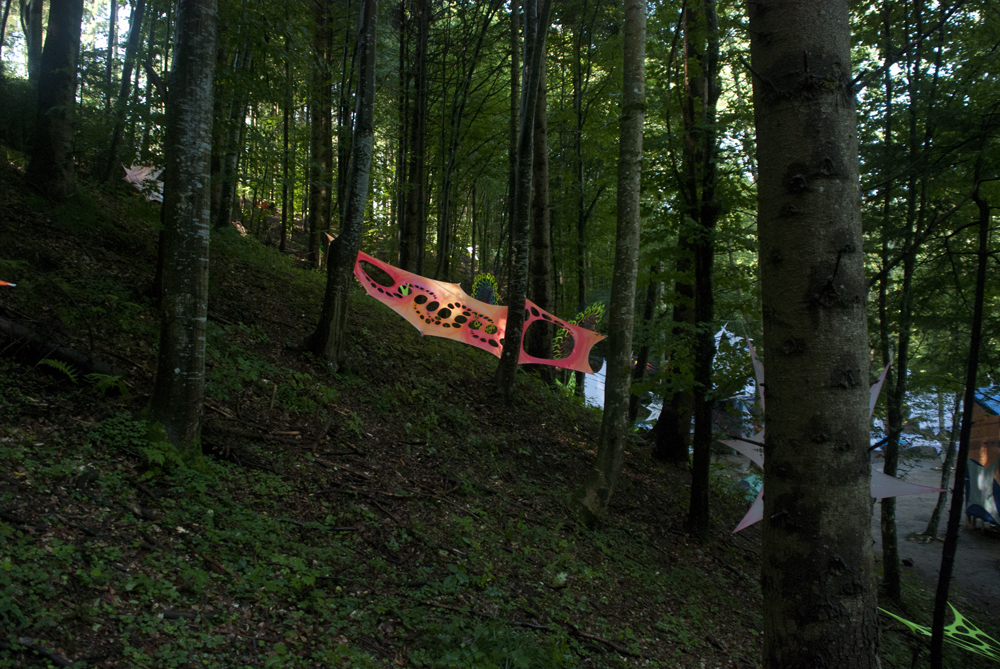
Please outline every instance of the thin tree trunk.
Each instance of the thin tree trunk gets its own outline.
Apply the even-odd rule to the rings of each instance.
[[[33,91],[38,91],[42,67],[43,49],[43,0],[31,0],[27,2],[22,1],[20,4],[22,27],[25,36],[27,56],[27,66],[29,82]],[[50,17],[52,3],[50,0]],[[56,3],[57,8],[60,3]]]
[[[957,448],[959,440],[959,422],[961,418],[962,399],[963,393],[959,392],[955,396],[954,407],[952,413],[952,429],[950,430],[949,441],[942,467],[940,487],[944,489],[939,493],[939,497],[924,533],[931,541],[937,539],[940,519],[948,499],[948,494],[947,490],[951,474],[955,465]]]
[[[588,524],[592,524],[603,515],[614,489],[623,464],[628,428],[627,422],[631,376],[632,336],[639,251],[640,225],[640,190],[645,91],[646,0],[628,0],[625,4],[624,39],[624,68],[618,168],[617,228],[611,302],[609,310],[609,337],[604,410],[597,454],[581,488],[574,493],[572,503],[579,517]]]
[[[329,0],[314,0],[316,31],[314,36],[313,83],[310,95],[311,113],[311,140],[310,181],[311,185],[308,224],[308,264],[319,269],[322,263],[322,251],[321,234],[331,228],[331,212],[333,179],[332,106],[331,81],[332,31]]]
[[[110,182],[116,174],[120,158],[121,146],[125,125],[129,90],[131,86],[131,79],[141,35],[142,23],[145,10],[145,0],[137,0],[131,16],[129,34],[118,96],[114,106],[114,125],[107,163],[103,177],[105,183]]]
[[[209,166],[216,53],[217,0],[178,0],[174,67],[171,73],[165,139],[164,201],[162,211],[164,228],[161,240],[164,271],[161,305],[161,332],[156,378],[150,400],[149,413],[151,420],[161,424],[168,440],[184,453],[198,455],[204,393],[210,221],[210,183]]]
[[[977,187],[973,199],[979,211],[978,263],[973,317],[965,389],[961,431],[950,510],[936,592],[932,628],[930,659],[931,669],[941,669],[943,665],[943,649],[945,616],[961,521],[964,509],[964,491],[978,375],[978,366],[981,346],[988,253],[989,230],[991,217],[989,202],[980,195],[979,188],[981,157],[976,166]]]
[[[38,102],[31,158],[25,177],[53,200],[62,200],[75,193],[75,173],[73,155],[73,126],[77,77],[77,63],[79,51],[83,8],[83,0],[51,0],[45,50],[42,54],[38,82]]]
[[[639,340],[642,342],[632,374],[633,385],[642,381],[645,375],[645,371],[650,359],[651,348],[649,342],[656,309],[659,302],[660,290],[660,284],[658,277],[660,270],[660,264],[656,263],[649,271],[649,282],[647,286],[643,312],[642,330]],[[640,402],[640,396],[631,392],[629,400],[628,424],[633,425],[637,419]]]
[[[852,85],[850,17],[849,0],[829,0],[823,3],[748,4],[759,171],[758,227],[763,296],[764,351],[768,354],[767,415],[762,571],[764,631],[763,665],[767,669],[791,669],[834,666],[846,669],[879,668],[879,631],[870,526],[869,403],[869,346],[865,308],[866,286],[859,196],[857,122]]]
[[[289,216],[288,205],[294,200],[294,192],[289,198],[289,165],[290,161],[289,146],[289,132],[291,108],[293,103],[292,94],[292,87],[290,67],[290,45],[288,36],[285,36],[285,96],[283,108],[283,142],[282,165],[282,200],[281,223],[279,250],[283,252],[286,250],[287,232]],[[287,21],[289,14],[288,5],[286,2],[285,13]]]
[[[714,301],[713,283],[714,275],[715,232],[720,210],[716,195],[717,136],[715,131],[717,102],[720,92],[718,76],[718,23],[715,0],[704,0],[688,9],[685,36],[687,44],[685,98],[682,105],[685,109],[685,173],[687,177],[689,208],[698,225],[694,251],[695,275],[695,319],[696,323],[694,373],[694,427],[691,494],[687,526],[689,531],[703,539],[707,537],[709,526],[709,476],[713,399],[712,368],[715,352]]]
[[[118,7],[118,0],[109,0],[108,44],[107,49],[105,79],[105,109],[111,108],[111,94],[114,84],[114,68],[117,57],[117,29]]]
[[[539,76],[537,100],[534,111],[533,185],[530,211],[531,217],[531,242],[529,270],[531,288],[530,298],[539,307],[547,311],[552,311],[552,270],[551,229],[549,202],[549,171],[547,125],[546,59],[543,52]],[[525,351],[538,358],[552,358],[553,326],[544,321],[537,321],[526,334]],[[554,368],[546,365],[539,365],[537,370],[542,379],[552,384],[555,379]]]
[[[215,221],[215,229],[222,229],[230,226],[233,218],[233,209],[237,200],[238,170],[240,151],[242,146],[249,101],[249,88],[243,87],[235,90],[230,100],[230,106],[226,128],[226,143],[225,156],[222,170],[221,195],[219,199],[218,216]],[[235,70],[253,70],[253,55],[248,42],[243,43]]]
[[[12,2],[14,0],[6,0],[2,16],[0,20],[0,58],[2,58],[2,49],[6,34],[6,27]]]
[[[511,226],[511,241],[512,249],[507,299],[508,313],[503,349],[494,379],[495,384],[502,398],[509,404],[513,401],[515,376],[522,342],[530,244],[530,194],[532,174],[534,118],[532,113],[537,100],[541,61],[548,29],[551,0],[541,0],[542,6],[538,10],[536,3],[540,0],[528,0],[525,6],[525,44],[529,46],[525,60],[527,66],[523,84],[520,108],[519,138],[517,154],[517,178],[513,186]]]
[[[411,134],[408,142],[409,162],[406,172],[406,198],[400,237],[399,259],[401,268],[416,273],[421,258],[424,241],[422,233],[424,228],[425,212],[424,201],[426,128],[428,95],[427,58],[430,11],[429,0],[417,0],[416,4],[418,33],[415,57],[416,72],[414,84],[415,99],[413,118],[409,120]]]
[[[329,250],[330,258],[327,265],[327,282],[323,306],[317,329],[310,339],[309,348],[327,361],[334,374],[344,363],[349,292],[363,230],[374,144],[374,117],[376,42],[377,0],[363,0],[359,33],[359,63],[357,105],[354,117],[352,156],[347,185],[348,198],[338,237]]]

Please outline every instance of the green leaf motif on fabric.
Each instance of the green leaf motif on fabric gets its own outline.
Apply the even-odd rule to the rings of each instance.
[[[945,640],[952,644],[1000,663],[1000,643],[979,629],[957,611],[953,605],[949,603],[955,619],[953,623],[944,628]],[[928,636],[932,635],[931,629],[907,620],[889,611],[880,607],[880,610],[908,627],[911,631]]]

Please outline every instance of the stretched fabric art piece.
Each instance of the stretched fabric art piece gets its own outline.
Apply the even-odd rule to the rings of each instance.
[[[960,614],[950,602],[948,604],[952,611],[955,619],[953,623],[944,628],[944,640],[966,650],[1000,662],[1000,643],[975,626]],[[931,628],[916,624],[880,607],[879,610],[900,622],[917,634],[932,636]]]
[[[399,269],[359,251],[354,273],[368,294],[391,308],[424,334],[455,340],[474,346],[500,357],[503,346],[508,307],[484,303],[466,294],[459,285],[433,280]],[[522,337],[519,363],[549,365],[593,374],[589,361],[590,348],[605,337],[599,334],[571,324],[546,312],[527,299],[525,305],[526,314],[523,333],[534,321],[543,320],[567,330],[573,338],[574,346],[567,357],[556,359],[544,359],[531,356],[525,351]],[[374,280],[365,270],[362,263],[368,263],[386,273],[392,281],[392,285],[383,285]]]
[[[597,302],[589,306],[569,322],[574,325],[591,331],[595,331],[604,314],[604,303]],[[559,330],[553,339],[553,358],[558,359],[565,358],[573,350],[574,342],[571,333],[567,330]]]
[[[880,472],[872,466],[870,490],[872,498],[878,499],[908,495],[942,492],[942,488],[936,488],[909,483]],[[764,455],[762,446],[764,442],[765,429],[763,428],[749,440],[725,440],[720,442],[742,454],[760,467],[764,467]],[[763,501],[764,489],[762,485],[754,502],[743,519],[733,531],[735,533],[763,519]],[[748,340],[748,344],[755,371],[756,383],[762,408],[764,404],[764,368],[757,358],[754,347]],[[871,387],[869,406],[871,419],[878,396],[887,374],[888,368],[887,364],[876,383]]]
[[[127,182],[133,184],[134,187],[144,194],[147,200],[161,202],[162,204],[163,198],[162,193],[163,185],[162,181],[156,181],[157,178],[163,170],[159,169],[154,171],[154,167],[136,167],[128,168],[123,166],[127,175],[122,179]]]
[[[14,287],[17,285],[16,284],[0,280],[0,286],[5,286]]]

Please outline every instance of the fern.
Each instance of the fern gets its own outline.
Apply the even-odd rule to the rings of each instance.
[[[66,375],[73,384],[77,384],[77,372],[72,366],[58,360],[46,358],[41,360],[38,364],[46,365],[59,371]]]
[[[120,376],[97,373],[86,374],[85,378],[94,385],[95,389],[105,395],[111,390],[116,388],[122,397],[129,397],[129,391],[124,381]]]

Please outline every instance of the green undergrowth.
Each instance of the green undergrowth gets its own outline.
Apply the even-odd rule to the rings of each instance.
[[[178,455],[140,415],[152,385],[158,334],[149,288],[155,259],[156,209],[135,196],[93,190],[82,196],[79,219],[23,196],[37,226],[21,226],[6,254],[0,267],[19,287],[0,296],[0,306],[7,314],[40,314],[32,324],[121,367],[128,393],[102,392],[73,369],[0,361],[0,667],[44,667],[56,656],[78,667],[754,667],[760,651],[759,539],[752,533],[729,534],[748,506],[723,469],[713,470],[713,534],[702,544],[682,532],[689,494],[688,473],[655,463],[638,440],[629,445],[625,468],[605,521],[590,531],[572,521],[565,502],[593,460],[600,415],[560,390],[519,372],[515,407],[500,406],[491,382],[497,359],[472,347],[424,336],[356,287],[351,294],[348,359],[337,376],[302,348],[320,308],[325,275],[231,230],[213,233],[203,458]]]

